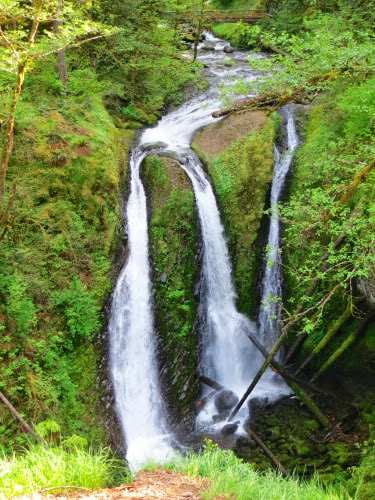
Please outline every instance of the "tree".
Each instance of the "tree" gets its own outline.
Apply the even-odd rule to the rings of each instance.
[[[87,20],[84,6],[80,6],[74,3],[60,0],[31,0],[26,3],[19,0],[0,0],[0,70],[14,75],[14,84],[11,92],[9,108],[5,116],[5,121],[0,158],[0,235],[4,233],[4,229],[8,227],[11,219],[10,206],[14,203],[15,191],[14,187],[6,204],[4,200],[6,192],[5,179],[13,147],[16,113],[26,75],[36,61],[54,53],[59,54],[59,64],[60,76],[62,80],[66,79],[66,64],[64,54],[66,48],[78,45],[103,36],[111,32],[103,25]]]

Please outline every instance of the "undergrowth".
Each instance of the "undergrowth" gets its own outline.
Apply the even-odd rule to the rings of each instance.
[[[0,498],[10,498],[14,496],[26,495],[43,489],[54,488],[49,492],[55,494],[67,490],[60,487],[73,486],[92,490],[113,485],[116,477],[122,482],[129,481],[122,463],[118,460],[111,458],[108,450],[103,448],[96,450],[77,447],[67,450],[56,446],[47,448],[41,445],[31,447],[26,453],[0,457]]]
[[[258,473],[251,465],[237,458],[233,451],[222,450],[208,439],[204,450],[202,454],[188,453],[186,457],[179,457],[165,467],[175,471],[184,472],[193,477],[206,477],[211,481],[208,489],[202,492],[204,499],[227,498],[234,498],[238,500],[265,500],[302,500],[339,500],[348,498],[347,494],[330,487],[324,487],[317,478],[307,481],[302,481],[294,477],[287,479],[283,478],[279,473],[272,471],[262,474]]]

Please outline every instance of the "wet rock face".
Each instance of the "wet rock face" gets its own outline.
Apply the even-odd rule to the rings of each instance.
[[[232,408],[238,403],[239,399],[236,394],[229,390],[225,390],[220,392],[215,396],[215,406],[217,409],[219,413],[223,412]]]

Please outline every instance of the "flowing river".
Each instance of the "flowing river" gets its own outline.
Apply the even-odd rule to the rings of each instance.
[[[218,208],[210,182],[199,160],[190,147],[194,135],[203,126],[216,121],[211,113],[220,107],[218,96],[218,86],[239,77],[249,81],[258,77],[245,61],[249,54],[234,52],[231,56],[233,63],[229,67],[226,55],[222,50],[224,42],[207,33],[207,38],[215,50],[199,52],[199,60],[206,65],[206,75],[210,85],[206,91],[164,116],[156,126],[145,130],[132,150],[130,161],[130,193],[126,209],[126,227],[129,245],[129,256],[119,276],[113,296],[111,315],[109,326],[110,340],[110,365],[117,411],[125,439],[129,466],[134,471],[147,461],[163,462],[174,454],[175,443],[169,427],[158,372],[155,334],[152,310],[152,287],[150,276],[146,196],[140,177],[140,169],[145,156],[154,153],[175,158],[189,177],[194,191],[200,223],[203,249],[199,309],[202,346],[201,373],[210,377],[240,397],[261,365],[263,358],[244,334],[243,329],[248,328],[256,334],[257,326],[236,310],[236,298],[227,246]],[[277,182],[271,204],[272,212],[271,227],[274,234],[269,236],[269,246],[278,249],[280,224],[276,212],[276,207],[291,161],[291,152],[284,156],[277,153],[272,193]],[[264,396],[276,398],[287,389],[272,373],[266,371],[251,397]],[[197,428],[220,431],[225,422],[213,422],[213,416],[217,411],[212,398],[197,417]],[[263,298],[280,292],[270,282],[279,283],[280,269],[276,278],[266,270],[263,286]],[[297,144],[292,112],[287,110],[289,152],[293,151]],[[270,313],[263,307],[260,314],[261,325],[266,325]],[[246,405],[237,416],[241,424],[249,417]],[[257,53],[250,57],[263,57]]]

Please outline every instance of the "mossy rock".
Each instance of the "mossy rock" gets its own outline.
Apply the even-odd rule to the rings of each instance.
[[[151,258],[155,276],[154,285],[156,305],[157,325],[164,346],[163,373],[171,415],[179,422],[190,415],[198,394],[199,384],[196,377],[197,355],[197,342],[194,329],[196,312],[196,301],[194,295],[194,290],[198,277],[198,262],[197,258],[198,230],[194,196],[186,174],[177,162],[170,159],[155,157],[147,157],[142,173],[150,198],[150,232]]]

